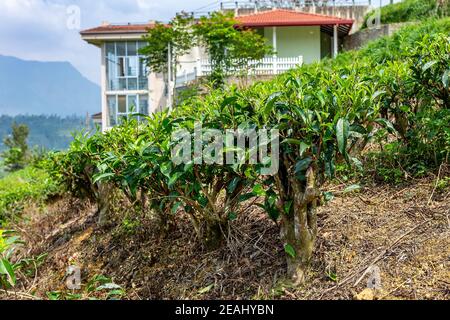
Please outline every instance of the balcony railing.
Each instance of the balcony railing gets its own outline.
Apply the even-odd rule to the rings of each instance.
[[[283,58],[277,57],[267,57],[260,60],[253,60],[248,62],[247,66],[241,66],[230,71],[231,75],[241,75],[247,73],[248,75],[259,76],[268,76],[281,74],[291,69],[301,66],[303,63],[303,59],[302,55],[297,57],[287,57]],[[193,72],[187,72],[179,73],[176,78],[175,85],[177,87],[181,87],[198,78],[210,75],[212,71],[212,65],[209,59],[203,59],[197,61]]]
[[[132,77],[124,78],[126,77],[122,78],[119,78],[109,79],[107,85],[107,90],[110,91],[119,91],[140,90],[148,90],[148,78],[146,77]]]

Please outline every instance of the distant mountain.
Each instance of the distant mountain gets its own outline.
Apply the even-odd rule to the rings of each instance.
[[[101,111],[101,102],[100,87],[86,78],[68,62],[48,62],[26,61],[17,58],[0,55],[0,114],[14,115],[23,114],[53,114],[61,116],[75,115],[83,115],[96,113]]]

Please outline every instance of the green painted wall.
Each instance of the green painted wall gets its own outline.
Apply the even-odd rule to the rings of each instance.
[[[277,52],[279,57],[293,57],[302,55],[306,64],[321,60],[321,32],[319,26],[306,26],[304,27],[277,27]],[[270,45],[273,45],[272,40],[272,27],[268,27],[264,29],[264,34]]]

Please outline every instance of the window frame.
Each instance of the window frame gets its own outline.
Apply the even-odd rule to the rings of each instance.
[[[114,117],[115,125],[119,124],[122,117],[128,117],[134,114],[139,114],[141,111],[141,98],[144,97],[146,102],[147,115],[150,113],[149,108],[149,101],[150,101],[148,93],[142,94],[138,93],[134,94],[133,92],[129,94],[107,94],[107,104],[108,102],[107,108],[108,112],[110,111],[109,98],[114,97],[115,99],[115,113]],[[125,113],[119,111],[119,96],[125,97],[126,109]],[[130,96],[134,96],[136,103],[136,111],[131,112],[130,107]],[[114,127],[110,123],[111,116],[109,113],[107,119],[108,123],[108,127]],[[141,121],[141,116],[138,116],[138,121]]]
[[[144,74],[141,74],[141,60],[145,61],[145,56],[140,55],[139,52],[143,45],[143,41],[135,40],[137,41],[112,41],[107,43],[106,45],[113,44],[114,48],[114,58],[110,59],[108,56],[109,51],[105,50],[105,61],[107,68],[107,91],[123,91],[142,90],[149,91],[148,82],[149,71],[148,68],[144,63]],[[117,47],[118,43],[125,43],[125,55],[117,55]],[[136,47],[136,55],[128,55],[128,43],[134,43]],[[135,75],[129,75],[128,73],[131,59],[134,60],[135,71]],[[135,79],[137,89],[129,89],[129,79]],[[125,80],[125,89],[118,89],[120,86],[120,80]],[[123,58],[123,77],[121,73],[119,61]],[[145,88],[141,90],[142,79],[144,79],[147,84],[143,86]],[[116,69],[113,73],[111,69]],[[115,67],[111,68],[111,65]]]

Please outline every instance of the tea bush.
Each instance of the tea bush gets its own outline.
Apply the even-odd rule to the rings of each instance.
[[[164,230],[169,230],[177,214],[187,214],[198,237],[207,248],[216,248],[227,235],[228,225],[241,212],[241,203],[257,196],[262,198],[261,206],[273,220],[279,222],[282,244],[286,252],[289,277],[298,282],[303,281],[306,268],[312,256],[317,232],[317,206],[321,203],[319,189],[322,183],[333,177],[336,166],[361,167],[360,152],[374,136],[381,141],[388,135],[398,135],[398,150],[407,150],[405,158],[411,163],[448,161],[449,142],[448,119],[448,71],[450,63],[448,42],[449,18],[401,30],[396,36],[379,40],[360,51],[342,54],[336,59],[304,66],[266,82],[257,83],[248,88],[239,90],[232,86],[221,90],[214,90],[205,96],[189,98],[171,113],[164,112],[153,114],[140,123],[133,118],[123,120],[122,124],[103,134],[77,137],[67,153],[53,156],[52,174],[76,195],[89,197],[97,201],[101,220],[108,219],[107,213],[111,208],[110,195],[118,192],[137,209],[158,218]],[[278,129],[281,141],[280,150],[269,150],[280,156],[279,169],[273,176],[262,175],[264,167],[273,163],[261,161],[257,164],[221,165],[207,159],[190,158],[186,163],[173,162],[173,155],[184,154],[184,150],[177,149],[180,132],[195,133],[196,123],[202,123],[201,135],[212,129],[221,134],[227,130],[266,129]],[[212,153],[225,157],[231,152],[239,151],[222,146]],[[210,147],[211,137],[199,138],[201,150]],[[248,159],[249,153],[240,156]],[[265,145],[272,148],[267,140]]]
[[[413,21],[422,20],[433,16],[440,17],[448,16],[450,13],[450,1],[444,0],[442,2],[434,0],[404,0],[394,4],[383,6],[380,11],[380,19],[382,24],[396,23]],[[367,27],[368,20],[375,15],[373,11],[367,14],[363,25],[363,29]]]
[[[0,221],[19,215],[23,210],[25,205],[32,201],[38,203],[45,200],[49,196],[58,192],[58,186],[55,182],[45,170],[30,166],[18,171],[10,174],[1,179],[0,180]]]

